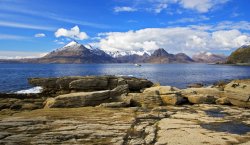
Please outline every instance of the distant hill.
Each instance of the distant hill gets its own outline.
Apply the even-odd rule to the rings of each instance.
[[[215,54],[213,54],[209,52],[202,52],[198,53],[194,55],[193,55],[192,59],[196,62],[201,63],[222,63],[226,62],[227,58],[225,55]]]
[[[245,45],[243,46],[242,46],[233,52],[231,54],[228,58],[227,61],[228,64],[244,63],[246,63],[250,64],[250,45]]]

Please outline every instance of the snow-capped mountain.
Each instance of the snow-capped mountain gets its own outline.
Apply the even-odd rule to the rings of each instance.
[[[194,61],[184,53],[175,54],[177,55],[168,53],[165,49],[161,48],[156,50],[152,53],[143,50],[141,51],[128,51],[124,52],[120,51],[112,52],[106,52],[98,48],[95,48],[90,45],[85,46],[75,41],[72,41],[68,43],[68,44],[49,53],[43,57],[34,59],[22,59],[11,61],[12,62],[18,63],[16,62],[25,63],[189,63]],[[1,62],[10,62],[10,61],[1,60],[3,61]]]
[[[115,62],[115,60],[110,56],[103,51],[99,49],[95,49],[91,47],[93,49],[90,49],[79,43],[75,41],[71,41],[66,45],[61,48],[55,50],[43,57],[39,59],[39,62],[44,63],[108,63]]]
[[[115,58],[126,56],[135,55],[141,56],[146,55],[151,55],[151,53],[147,51],[123,51],[125,52],[119,51],[115,51],[111,52],[109,51],[105,51],[106,53]]]
[[[192,59],[196,62],[203,63],[221,63],[226,61],[227,57],[225,55],[215,54],[214,54],[210,52],[200,52],[198,53],[194,55],[193,55]]]

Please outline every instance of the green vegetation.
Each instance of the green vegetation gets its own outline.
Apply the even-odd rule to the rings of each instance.
[[[250,64],[250,46],[244,46],[237,49],[237,50],[232,53],[231,54],[228,58],[227,63],[230,64],[237,64],[239,63]]]

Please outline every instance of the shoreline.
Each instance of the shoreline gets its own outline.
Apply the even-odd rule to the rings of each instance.
[[[250,79],[238,80],[234,80],[227,83],[223,83],[208,87],[191,88],[181,89],[170,86],[161,86],[146,79],[133,77],[121,76],[67,76],[69,77],[49,78],[30,78],[28,82],[34,86],[43,86],[43,92],[39,94],[0,94],[0,126],[1,124],[0,144],[89,144],[115,144],[119,145],[154,144],[167,144],[171,145],[182,144],[202,144],[205,142],[209,144],[250,144],[250,124],[249,120],[250,110],[250,103],[248,98],[250,94]]]

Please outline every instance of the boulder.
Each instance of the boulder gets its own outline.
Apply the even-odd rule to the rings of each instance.
[[[69,90],[70,88],[69,89],[69,84],[73,81],[78,80],[84,78],[81,76],[68,76],[70,77],[65,77],[59,78],[56,80],[56,84],[58,85],[61,90]]]
[[[201,83],[192,83],[194,84],[190,84],[186,87],[191,88],[202,88],[204,85]]]
[[[232,92],[227,92],[226,94],[231,104],[232,104],[236,106],[246,108],[250,108],[250,95],[246,93]]]
[[[224,97],[224,92],[219,90],[220,89],[214,88],[187,88],[189,89],[185,89],[181,90],[181,94],[184,96],[188,98],[190,94],[191,95],[205,95],[214,96],[215,98],[219,98]]]
[[[70,89],[75,90],[85,90],[87,91],[92,90],[90,91],[95,90],[107,90],[108,88],[108,81],[107,77],[96,77],[91,78],[86,78],[77,80],[70,82],[69,87]]]
[[[232,81],[228,84],[226,85],[224,89],[227,92],[225,93],[229,100],[232,104],[237,106],[246,108],[250,108],[250,79],[246,79],[248,80],[236,80]]]
[[[150,87],[154,84],[150,81],[145,79],[140,79],[132,77],[133,78],[124,78],[126,82],[129,86],[129,90],[134,91],[140,91],[141,89]]]
[[[158,91],[160,95],[174,94],[179,92],[181,90],[175,87],[169,86],[156,86],[154,87],[147,88],[142,92],[145,93],[146,93],[154,91]]]
[[[231,103],[228,97],[224,97],[220,98],[216,100],[216,104],[223,105],[230,105]]]
[[[241,93],[250,94],[250,79],[246,79],[248,80],[236,80],[232,81],[225,86],[224,90],[230,92]]]
[[[50,98],[46,100],[45,108],[72,108],[88,106],[94,106],[99,105],[102,103],[108,102],[110,98],[110,92],[109,90],[105,90],[103,91],[87,92],[69,93],[71,94],[60,95],[54,98]]]
[[[177,105],[182,104],[188,101],[187,100],[187,99],[183,97],[179,94],[171,94],[167,95],[161,95],[161,97],[163,104],[168,105]]]
[[[59,87],[56,82],[58,78],[29,78],[28,80],[29,84],[30,84],[34,86],[42,86],[44,88],[51,88],[58,89]]]
[[[214,104],[216,99],[215,98],[214,96],[199,94],[195,95],[190,95],[188,96],[188,100],[190,103],[197,104]]]

